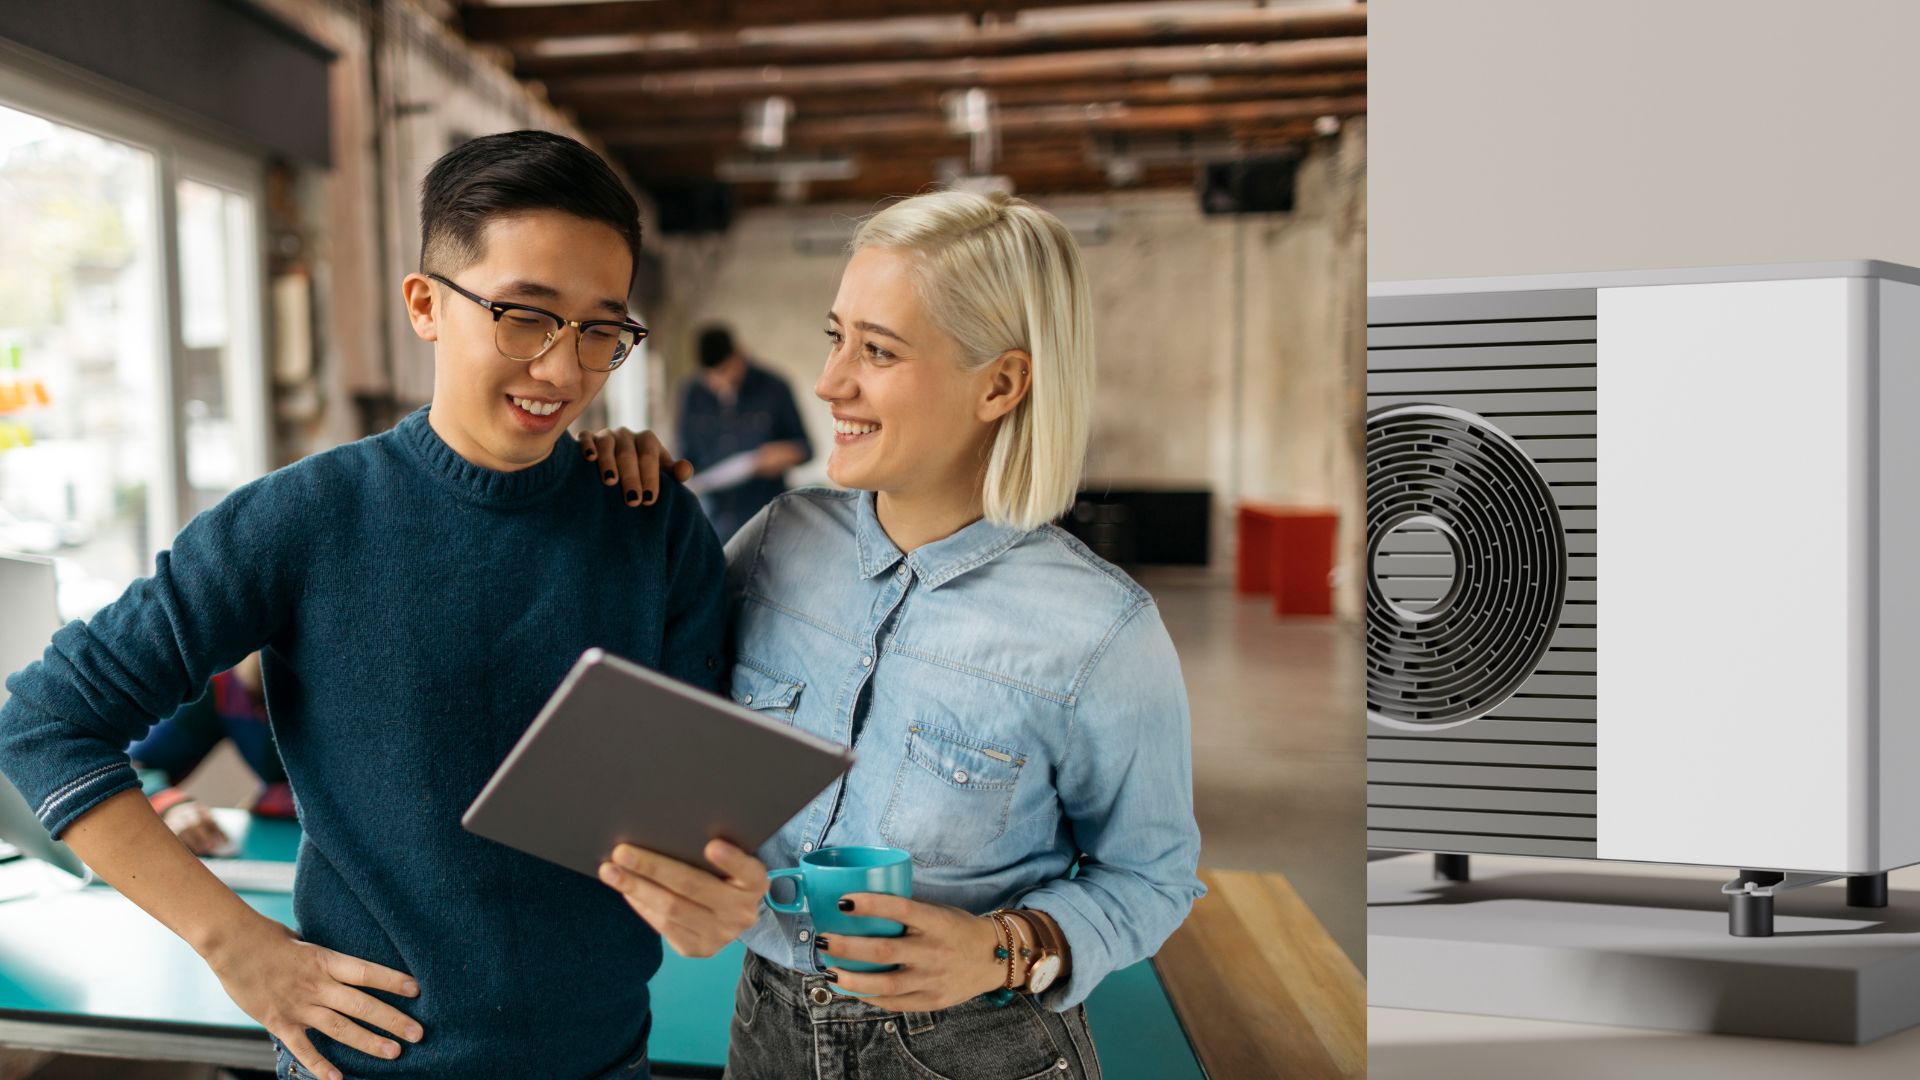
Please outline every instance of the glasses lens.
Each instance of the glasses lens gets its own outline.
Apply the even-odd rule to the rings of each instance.
[[[623,326],[608,324],[595,324],[584,327],[578,341],[579,358],[583,366],[595,371],[609,371],[622,362],[640,338],[634,331]]]
[[[511,309],[504,312],[497,321],[496,344],[500,352],[512,359],[528,361],[536,358],[546,350],[560,329],[559,324],[553,319],[535,312],[521,309]]]

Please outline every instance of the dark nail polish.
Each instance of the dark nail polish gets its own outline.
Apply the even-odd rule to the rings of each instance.
[[[629,489],[625,494],[626,501],[632,504],[638,502],[638,492]]]
[[[831,947],[828,937],[822,936],[816,936],[814,940],[819,950],[824,951],[830,951]]]
[[[603,471],[603,479],[607,479],[609,480],[614,479],[616,474],[614,470],[609,469]]]
[[[646,505],[651,505],[657,500],[658,496],[656,492],[648,492],[645,496],[644,501]]]
[[[843,898],[838,901],[838,909],[844,912],[850,912],[854,910],[855,905],[853,900]]]
[[[823,971],[824,978],[831,982],[839,982],[839,976],[834,972],[830,970]]]

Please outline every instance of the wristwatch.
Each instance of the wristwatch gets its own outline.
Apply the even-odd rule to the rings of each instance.
[[[1043,994],[1056,982],[1064,966],[1063,951],[1052,938],[1044,918],[1034,916],[1022,911],[1009,912],[1021,936],[1022,954],[1030,959],[1024,991],[1031,995]]]

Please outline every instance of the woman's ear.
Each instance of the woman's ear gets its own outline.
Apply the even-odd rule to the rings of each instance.
[[[431,279],[419,273],[406,275],[402,283],[403,298],[411,326],[417,337],[430,342],[438,338],[436,313]]]
[[[992,423],[1012,412],[1026,398],[1031,386],[1031,355],[1025,350],[1016,349],[1005,352],[986,368],[986,391],[981,400],[978,415],[981,422]]]

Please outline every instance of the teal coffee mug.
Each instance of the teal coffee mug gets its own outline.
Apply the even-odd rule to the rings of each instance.
[[[800,867],[777,869],[768,873],[771,881],[791,877],[796,889],[793,902],[776,901],[770,888],[766,901],[771,910],[790,915],[810,914],[816,935],[852,934],[857,936],[894,937],[905,933],[903,925],[893,920],[849,914],[838,909],[838,901],[848,893],[879,893],[911,897],[911,858],[909,852],[895,848],[838,846],[821,848],[802,856]],[[820,967],[831,966],[854,972],[892,971],[897,966],[835,958],[830,965],[822,961]]]

